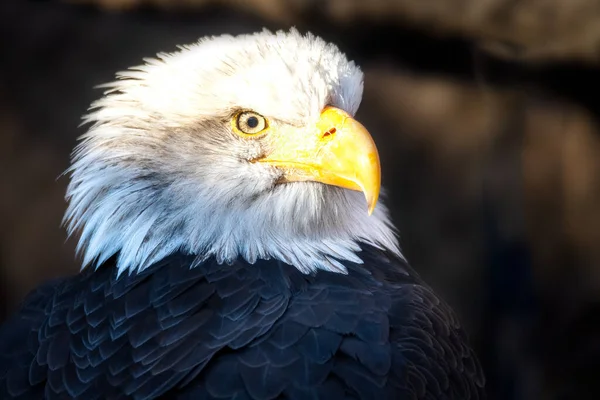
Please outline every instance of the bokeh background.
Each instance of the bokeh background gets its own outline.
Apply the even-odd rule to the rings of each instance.
[[[115,72],[139,63],[144,58],[210,34],[235,34],[294,26],[334,42],[361,65],[366,74],[364,99],[357,117],[371,130],[379,147],[394,220],[400,230],[403,249],[411,263],[460,316],[483,363],[491,399],[600,399],[600,140],[599,119],[600,3],[595,0],[247,0],[127,0],[31,1],[3,0],[0,4],[0,298],[0,320],[13,310],[28,291],[43,280],[77,271],[73,240],[67,240],[60,223],[65,207],[64,195],[67,179],[58,177],[69,164],[69,154],[84,127],[77,127],[90,102],[102,94],[93,86],[112,80]]]

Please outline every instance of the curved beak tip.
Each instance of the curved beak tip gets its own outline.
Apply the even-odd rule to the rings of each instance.
[[[376,206],[377,201],[375,200],[370,200],[367,198],[368,211],[368,215],[371,216],[373,213]]]
[[[367,190],[363,189],[362,191],[365,197],[365,198],[367,205],[368,214],[370,217],[373,213],[376,207],[378,200],[378,194],[379,196],[378,190],[372,191]]]

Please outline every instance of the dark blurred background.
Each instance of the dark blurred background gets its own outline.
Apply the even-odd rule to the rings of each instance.
[[[77,271],[73,240],[68,241],[60,223],[65,207],[64,195],[67,179],[58,177],[69,164],[69,154],[83,128],[77,127],[90,102],[102,94],[94,86],[112,80],[116,71],[138,64],[144,58],[210,34],[255,32],[263,27],[309,30],[339,45],[366,73],[365,94],[358,117],[370,129],[379,147],[394,220],[400,230],[403,249],[411,263],[460,316],[483,363],[491,399],[600,399],[600,143],[599,118],[600,4],[597,0],[368,0],[95,0],[33,2],[2,0],[0,10],[0,227],[0,320],[13,310],[30,288],[49,278]]]

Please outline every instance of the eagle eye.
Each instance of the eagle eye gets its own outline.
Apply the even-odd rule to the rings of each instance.
[[[249,111],[245,111],[238,114],[236,118],[236,126],[238,130],[245,134],[252,135],[262,132],[267,126],[266,120],[264,117],[257,113]]]

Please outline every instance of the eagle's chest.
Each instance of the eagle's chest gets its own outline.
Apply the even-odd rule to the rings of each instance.
[[[332,276],[331,280],[307,277],[277,262],[266,262],[260,265],[235,264],[231,266],[205,265],[191,270],[172,262],[136,276],[107,279],[100,271],[89,276],[75,295],[66,289],[56,297],[48,321],[42,328],[44,335],[41,346],[55,346],[59,336],[66,353],[63,363],[74,374],[63,383],[75,394],[112,393],[117,397],[121,393],[139,398],[149,398],[167,393],[171,396],[188,394],[194,398],[232,398],[249,395],[253,398],[275,398],[280,395],[292,398],[321,394],[327,398],[343,398],[349,387],[356,386],[351,393],[381,393],[392,363],[392,354],[389,342],[390,325],[388,318],[389,298],[384,292],[376,293],[356,286],[344,276]],[[62,324],[53,327],[50,321],[60,320],[59,315],[64,316]]]
[[[322,272],[314,275],[303,275],[294,268],[276,261],[265,261],[253,265],[237,262],[232,265],[221,265],[209,260],[191,269],[193,257],[174,255],[138,274],[117,277],[112,264],[45,286],[33,292],[19,313],[0,330],[0,398],[152,399],[156,398],[219,399],[385,399],[424,398],[447,399],[482,398],[483,377],[480,367],[469,348],[452,312],[399,261],[386,258],[385,254],[367,247],[362,255],[368,268],[348,264],[349,275]]]

